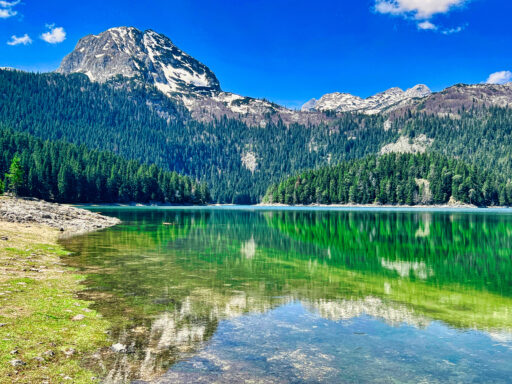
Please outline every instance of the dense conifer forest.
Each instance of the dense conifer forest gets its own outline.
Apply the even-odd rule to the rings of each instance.
[[[240,203],[259,202],[271,182],[278,182],[282,177],[302,170],[345,158],[356,158],[378,151],[382,145],[397,138],[396,131],[383,129],[383,117],[347,116],[340,119],[336,126],[324,126],[306,127],[298,125],[270,124],[265,127],[250,127],[238,120],[223,119],[205,123],[190,121],[182,111],[159,93],[122,84],[120,78],[109,84],[92,83],[83,75],[36,74],[14,71],[0,71],[0,122],[15,131],[26,132],[43,139],[62,140],[93,149],[110,151],[128,159],[133,159],[174,171],[208,183],[214,201],[227,203],[236,202]],[[241,159],[248,154],[255,154],[255,169],[245,166]]]
[[[434,140],[428,150],[442,153],[450,157],[455,157],[482,168],[500,172],[508,177],[512,177],[512,108],[489,107],[484,109],[464,110],[466,109],[454,110],[452,116],[434,116],[421,113],[416,115],[406,115],[396,120],[394,125],[401,130],[402,134],[413,139],[421,133]]]
[[[336,166],[322,168],[303,172],[269,188],[264,199],[267,203],[302,204],[371,204],[375,203],[392,205],[443,204],[453,201],[482,206],[511,205],[512,201],[512,183],[505,178],[489,171],[482,171],[479,167],[469,165],[459,160],[452,159],[436,153],[426,154],[397,154],[393,153],[381,156],[372,155],[358,160],[345,161]]]
[[[83,146],[78,146],[60,141],[43,141],[25,133],[16,133],[0,127],[0,175],[6,175],[0,186],[21,196],[34,197],[50,201],[69,203],[79,203],[160,202],[180,204],[203,204],[210,201],[209,191],[205,183],[198,184],[188,177],[179,175],[175,172],[165,171],[155,165],[146,165],[134,160],[126,160],[110,153],[90,150]]]
[[[191,121],[183,107],[173,102],[151,87],[143,87],[119,77],[106,84],[91,83],[85,75],[38,74],[0,70],[0,123],[15,132],[24,132],[45,140],[60,140],[93,150],[107,151],[126,159],[155,165],[163,170],[176,172],[208,184],[214,202],[227,203],[255,203],[260,201],[269,186],[307,169],[313,169],[379,153],[382,147],[404,136],[413,140],[420,135],[425,135],[431,144],[426,150],[458,158],[479,169],[497,171],[505,178],[512,176],[512,110],[501,108],[455,110],[448,116],[429,115],[422,112],[408,112],[390,119],[384,115],[367,116],[349,113],[337,115],[329,124],[316,126],[286,125],[280,122],[254,127],[235,119],[223,119],[206,122]]]

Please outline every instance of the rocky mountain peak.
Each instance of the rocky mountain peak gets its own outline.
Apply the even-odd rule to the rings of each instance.
[[[324,95],[318,100],[313,99],[304,104],[302,108],[303,111],[317,111],[334,110],[340,112],[358,112],[370,114],[379,113],[386,109],[403,102],[409,100],[416,98],[422,98],[431,94],[430,89],[422,83],[404,91],[400,88],[396,87],[391,88],[383,92],[378,93],[365,99],[346,93],[341,93],[337,92]]]
[[[213,72],[206,66],[176,47],[169,38],[152,30],[148,30],[143,32],[133,27],[116,27],[96,35],[88,35],[81,39],[73,51],[64,58],[57,72],[66,74],[73,73],[84,73],[93,81],[104,82],[119,75],[130,78],[138,78],[156,86],[159,90],[168,95],[176,93],[204,93],[220,91],[220,84]]]
[[[422,98],[428,96],[432,93],[431,91],[426,85],[422,84],[419,84],[405,91],[405,96],[408,98]]]
[[[381,95],[402,95],[404,92],[401,88],[397,87],[392,87],[392,88],[376,94],[376,95],[370,97],[375,97]]]
[[[64,58],[57,72],[64,74],[82,73],[88,76],[91,81],[106,82],[120,75],[127,78],[136,79],[140,84],[154,86],[170,99],[186,108],[194,120],[207,121],[221,117],[238,118],[251,125],[264,126],[270,120],[288,123],[317,124],[324,118],[323,113],[303,113],[294,111],[267,101],[238,95],[222,91],[218,79],[208,67],[181,50],[167,37],[152,30],[141,31],[132,27],[116,27],[96,35],[89,35],[82,38],[71,53]]]

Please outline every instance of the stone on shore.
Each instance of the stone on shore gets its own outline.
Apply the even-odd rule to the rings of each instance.
[[[17,198],[5,196],[0,196],[0,221],[4,221],[14,223],[23,223],[30,224],[34,223],[46,225],[50,227],[55,228],[69,235],[92,231],[113,226],[121,222],[116,218],[108,217],[82,209],[67,205],[52,203],[36,199],[28,198]],[[9,240],[2,236],[1,240]]]

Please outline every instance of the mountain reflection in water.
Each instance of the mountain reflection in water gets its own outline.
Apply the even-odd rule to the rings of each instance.
[[[440,382],[444,380],[464,381],[487,377],[499,382],[512,374],[512,367],[506,364],[512,356],[512,215],[505,213],[446,213],[379,211],[256,211],[205,209],[102,209],[103,213],[120,217],[124,223],[114,228],[62,241],[65,247],[74,252],[66,261],[88,275],[83,296],[96,301],[95,308],[114,324],[110,335],[112,342],[126,345],[128,353],[113,353],[107,349],[92,357],[90,364],[102,367],[107,383],[140,380],[166,382],[243,382],[247,380],[270,382],[291,382],[374,381],[389,382],[393,380]],[[349,368],[356,360],[365,370]]]

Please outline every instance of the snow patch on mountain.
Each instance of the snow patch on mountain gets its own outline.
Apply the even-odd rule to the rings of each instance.
[[[359,112],[369,114],[376,114],[403,101],[408,100],[427,97],[432,93],[426,85],[420,84],[405,91],[396,87],[364,99],[347,93],[341,93],[337,92],[324,95],[318,100],[313,99],[304,104],[302,108],[303,111],[324,111],[331,110],[339,112]]]
[[[280,118],[284,123],[317,124],[326,119],[322,113],[305,113],[288,109],[265,100],[246,97],[222,91],[218,80],[215,75],[209,68],[181,50],[167,37],[150,30],[144,32],[132,27],[116,27],[99,34],[86,36],[79,41],[74,51],[64,58],[57,72],[65,74],[82,73],[89,77],[91,81],[106,82],[120,76],[135,80],[142,84],[154,86],[162,93],[186,107],[195,120],[206,121],[225,116],[232,118],[239,118],[252,125],[265,126],[268,119],[277,122]]]

